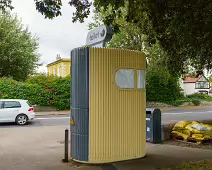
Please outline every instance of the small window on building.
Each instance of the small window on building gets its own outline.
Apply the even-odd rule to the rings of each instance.
[[[132,69],[120,69],[116,72],[115,79],[116,83],[119,88],[134,88],[134,70]]]
[[[138,80],[138,84],[137,88],[140,89],[145,89],[145,81],[146,77],[145,72],[144,70],[137,70]]]
[[[210,85],[209,87],[209,82],[196,82],[195,85],[196,88],[199,89],[209,89]]]
[[[200,88],[200,84],[198,82],[194,85],[196,85],[196,88]]]
[[[58,69],[58,76],[61,76],[61,66],[59,66]]]
[[[54,76],[56,76],[56,71],[57,71],[55,67],[54,69]]]

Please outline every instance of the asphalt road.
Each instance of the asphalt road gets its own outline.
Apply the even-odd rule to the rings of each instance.
[[[23,127],[27,127],[42,126],[54,126],[67,125],[67,129],[69,127],[70,123],[70,118],[67,114],[67,116],[37,116],[34,120],[30,122],[26,125]],[[0,128],[18,127],[21,127],[17,125],[14,124],[16,123],[0,123]]]
[[[191,110],[185,109],[187,110],[181,109],[178,109],[174,110],[162,113],[162,123],[165,124],[175,122],[181,120],[185,120],[192,121],[197,120],[195,121],[208,120],[212,120],[212,109]]]
[[[198,120],[196,121],[203,120],[212,120],[212,109],[193,110],[190,110],[176,109],[167,112],[163,112],[162,115],[162,124],[172,123],[181,120],[191,120],[189,121]],[[70,118],[68,115],[64,115],[62,116],[37,116],[35,120],[31,122],[27,125],[25,127],[44,126],[54,126],[67,125],[67,129],[69,126]],[[18,126],[13,123],[0,123],[0,128],[21,127],[19,126]]]

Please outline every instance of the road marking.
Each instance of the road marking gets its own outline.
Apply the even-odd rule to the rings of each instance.
[[[185,113],[162,113],[162,115],[180,115]]]
[[[37,120],[47,120],[60,119],[70,119],[70,117],[41,117],[43,118],[39,117],[41,118],[34,118]]]
[[[189,114],[201,114],[208,113],[212,113],[212,111],[203,111],[201,112],[185,112],[171,113],[161,113],[164,115],[176,115]]]

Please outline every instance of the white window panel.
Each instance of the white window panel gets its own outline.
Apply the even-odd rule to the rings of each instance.
[[[64,64],[62,64],[62,69],[61,67],[62,71],[62,77],[66,76],[64,74]]]
[[[58,76],[61,76],[61,68],[63,67],[59,66],[58,69]]]
[[[119,69],[116,73],[115,79],[116,83],[119,88],[132,88],[133,90],[134,86],[134,70],[132,69]]]
[[[145,89],[146,79],[146,72],[143,70],[137,70],[138,80],[138,84],[137,88],[140,89]]]
[[[54,69],[54,76],[56,76],[56,71],[57,71],[55,67]]]
[[[58,76],[60,76],[60,67],[58,67]]]

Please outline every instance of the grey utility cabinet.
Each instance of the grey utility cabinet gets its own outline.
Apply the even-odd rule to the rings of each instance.
[[[160,143],[162,142],[161,135],[161,113],[160,109],[150,108],[146,108],[146,141],[149,142],[153,143],[155,144]]]

